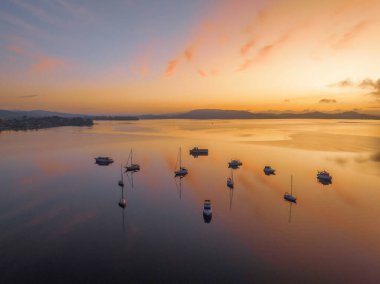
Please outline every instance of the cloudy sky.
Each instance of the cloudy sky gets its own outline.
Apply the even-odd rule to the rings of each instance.
[[[0,109],[42,109],[67,112],[128,114],[173,112],[201,108],[241,109],[254,111],[319,110],[323,111],[350,110],[380,114],[380,0],[191,0],[162,0],[158,1],[130,0],[121,1],[17,0],[2,0],[0,4]]]

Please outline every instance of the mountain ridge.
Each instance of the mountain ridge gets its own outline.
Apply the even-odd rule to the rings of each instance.
[[[68,118],[81,117],[91,118],[97,120],[124,120],[122,119],[130,120],[131,118],[148,119],[230,119],[370,119],[379,120],[380,116],[359,113],[354,111],[350,111],[335,113],[327,113],[316,111],[300,113],[285,112],[283,113],[257,112],[253,112],[242,110],[205,109],[196,109],[181,113],[157,114],[150,114],[130,116],[122,115],[112,115],[108,116],[76,114],[40,110],[24,111],[0,110],[0,118],[20,118],[25,116],[28,117],[47,117],[56,116]]]

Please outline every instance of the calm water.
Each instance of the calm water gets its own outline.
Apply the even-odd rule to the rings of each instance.
[[[372,121],[266,120],[206,121],[178,120],[146,121],[132,122],[99,122],[92,128],[65,127],[38,131],[0,133],[0,279],[1,283],[68,283],[72,282],[129,283],[143,282],[168,283],[194,282],[223,283],[380,283],[380,122]],[[120,177],[120,164],[125,164],[131,147],[134,152],[134,161],[141,165],[142,171],[132,174],[124,174],[124,196],[127,202],[124,210],[118,204],[123,191],[117,184]],[[233,173],[236,186],[232,192],[226,185],[226,179],[232,174],[226,163],[232,158],[240,158],[244,165]],[[172,178],[180,145],[182,149],[182,164],[189,169],[189,174],[181,180]],[[204,199],[210,199],[213,207],[212,221],[208,224],[203,221],[202,208]],[[324,186],[316,181],[316,172],[327,169],[333,177],[333,184]],[[293,174],[293,192],[298,198],[297,205],[292,205],[283,200],[283,193],[290,190],[290,178]],[[96,166],[94,157],[102,155],[111,156],[116,162],[108,166]],[[188,151],[195,146],[209,149],[209,156],[193,158]],[[267,164],[276,169],[276,175],[265,176],[262,169]]]

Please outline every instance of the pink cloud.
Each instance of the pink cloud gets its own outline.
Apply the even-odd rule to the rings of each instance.
[[[253,61],[254,60],[248,59],[246,60],[245,61],[240,67],[239,67],[237,71],[241,71],[245,70],[250,67]]]
[[[32,71],[38,73],[55,71],[63,68],[67,66],[68,64],[67,62],[61,59],[45,56],[43,56],[38,58],[36,63],[32,65]]]
[[[193,56],[193,52],[192,49],[188,48],[190,49],[186,49],[184,52],[185,58],[186,56],[187,61],[191,61]]]
[[[19,55],[25,55],[27,54],[25,49],[23,47],[13,44],[11,44],[6,46],[6,49],[11,52]]]
[[[199,75],[203,77],[207,77],[207,74],[203,71],[199,69],[197,71]]]
[[[165,73],[168,77],[169,76],[174,72],[177,67],[177,66],[179,63],[179,59],[174,59],[168,62],[167,67]]]
[[[335,49],[344,48],[352,41],[361,33],[368,27],[369,23],[368,21],[361,21],[350,28],[347,32],[343,34],[339,40],[332,44],[332,47]]]
[[[249,50],[253,47],[256,42],[256,40],[254,39],[252,39],[250,40],[243,45],[241,49],[241,54],[244,55],[249,52]]]

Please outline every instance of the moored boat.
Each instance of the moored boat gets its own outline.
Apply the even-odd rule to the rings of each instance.
[[[128,159],[127,164],[125,168],[126,168],[126,171],[139,171],[140,169],[140,165],[135,163],[133,163],[133,152],[131,148],[130,154]]]
[[[329,182],[331,183],[332,181],[332,177],[327,171],[323,170],[324,171],[318,171],[317,175],[317,179],[322,181]]]
[[[274,169],[269,166],[265,166],[263,170],[266,175],[275,175],[275,169]]]
[[[208,149],[203,149],[196,147],[192,148],[194,149],[190,149],[189,154],[193,156],[194,157],[203,156],[207,156],[208,154]]]
[[[233,159],[228,163],[230,168],[234,168],[235,169],[240,167],[241,165],[242,167],[242,162],[239,160],[237,159]]]
[[[291,191],[290,193],[286,192],[284,194],[284,199],[290,202],[296,203],[296,199],[297,199],[296,197],[292,195],[292,175],[291,178]]]
[[[180,176],[178,177],[182,177],[188,174],[188,170],[184,167],[182,166],[181,153],[181,147],[179,148],[179,152],[178,154],[176,167],[177,169],[177,164],[179,164],[179,168],[178,169],[174,171],[175,175],[175,177]]]
[[[108,157],[96,157],[95,159],[95,163],[99,165],[108,165],[114,162],[112,158]]]

